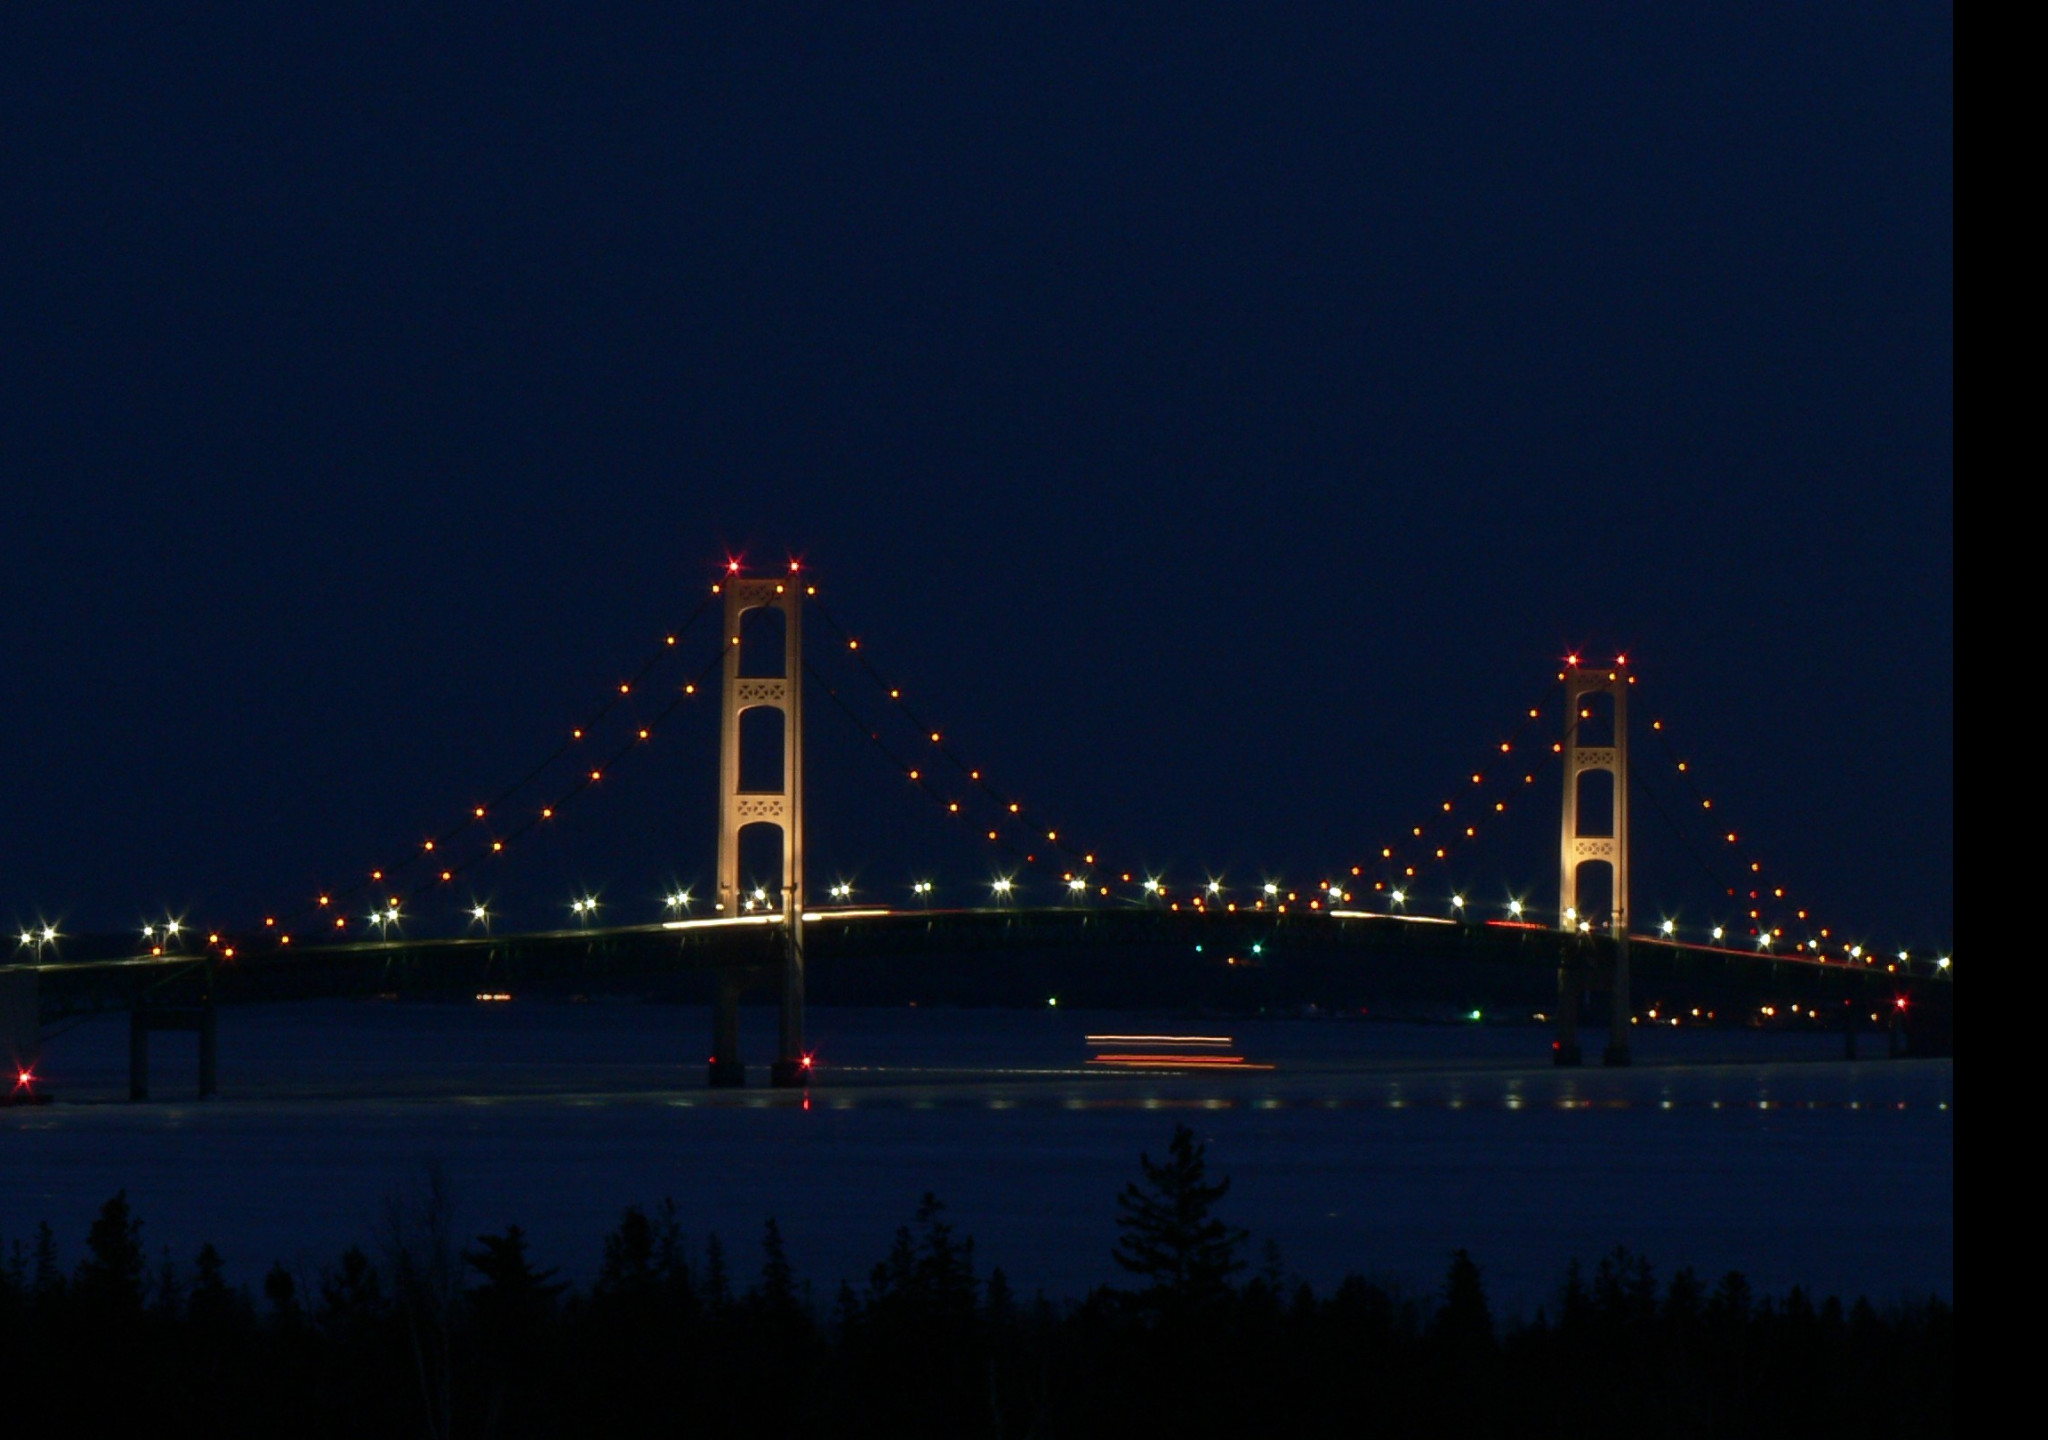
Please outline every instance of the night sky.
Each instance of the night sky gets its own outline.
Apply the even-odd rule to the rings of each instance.
[[[0,22],[0,534],[1,921],[121,930],[169,910],[236,925],[392,862],[533,767],[689,613],[729,553],[771,570],[798,555],[872,660],[1002,786],[1104,856],[1188,880],[1318,879],[1424,820],[1554,688],[1560,654],[1629,651],[1640,719],[1659,717],[1749,854],[1844,934],[1923,949],[1952,943],[1953,17],[1942,6],[1226,7],[564,7],[551,15],[368,6],[11,6]],[[521,926],[562,924],[571,894],[599,890],[613,919],[653,919],[664,887],[710,881],[715,753],[706,707],[695,705],[515,856],[461,883]],[[958,900],[1005,862],[957,834],[815,691],[809,733],[813,888],[844,874],[883,900],[929,872]],[[1555,771],[1498,831],[1418,891],[1555,903]],[[1711,873],[1639,803],[1637,920],[1710,918]],[[1709,833],[1640,731],[1637,762],[1701,845]],[[813,622],[820,670],[868,709],[872,692]],[[631,700],[651,716],[698,659]]]

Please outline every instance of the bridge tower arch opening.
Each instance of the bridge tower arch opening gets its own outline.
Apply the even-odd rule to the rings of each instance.
[[[1627,702],[1630,679],[1621,660],[1610,666],[1586,665],[1574,657],[1563,672],[1567,725],[1563,748],[1563,798],[1560,853],[1560,927],[1585,936],[1604,928],[1612,938],[1609,1039],[1603,1058],[1608,1065],[1628,1065],[1630,1016],[1628,932],[1629,917],[1628,742]],[[1590,977],[1591,966],[1582,958],[1575,960],[1569,949],[1559,972],[1558,1029],[1553,1051],[1557,1064],[1576,1065],[1582,1059],[1577,1036],[1578,1000]],[[1605,904],[1586,871],[1596,867],[1604,872]]]
[[[766,903],[782,939],[779,963],[780,1014],[778,1053],[771,1072],[774,1085],[804,1085],[809,1073],[804,1057],[803,842],[801,686],[802,676],[801,623],[802,586],[793,574],[776,578],[728,577],[720,586],[724,600],[720,805],[716,907],[720,918],[738,919],[761,913],[759,901],[751,911],[743,873],[742,832],[772,826],[781,837],[780,884]],[[710,1084],[735,1087],[745,1082],[738,1042],[739,972],[728,971],[720,977],[715,1002]],[[772,739],[772,727],[742,718],[762,710],[778,711],[781,720],[779,782],[769,789],[762,781],[775,767],[743,764],[743,740]],[[779,674],[761,642],[773,636],[773,621],[780,620]]]

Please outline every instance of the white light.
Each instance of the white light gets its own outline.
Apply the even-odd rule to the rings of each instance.
[[[472,907],[471,911],[472,919],[480,922],[487,919],[488,913],[487,908],[483,905],[479,904]]]
[[[1084,891],[1086,887],[1086,882],[1080,878],[1075,878],[1068,881],[1068,886],[1071,892],[1080,893]]]
[[[1949,968],[1951,961],[1949,956],[1940,956],[1936,963],[1938,969],[1945,970]]]
[[[176,920],[171,920],[166,922],[165,927],[165,933],[167,936],[174,937],[180,933],[182,927],[180,922]]]
[[[992,889],[998,896],[1007,896],[1013,888],[1013,882],[1007,878],[1000,878],[992,883]]]
[[[146,925],[142,927],[141,934],[144,939],[149,939],[154,937],[155,929],[153,925]]]
[[[1591,930],[1590,922],[1585,921],[1581,921],[1578,928],[1580,933],[1589,934]]]
[[[1908,961],[1908,951],[1902,950],[1897,953],[1897,959],[1902,963]]]
[[[1398,904],[1405,903],[1406,897],[1405,891],[1397,888],[1390,893],[1390,898],[1393,903]]]
[[[1276,896],[1279,892],[1279,887],[1276,883],[1268,882],[1263,885],[1263,892],[1268,896]]]
[[[1563,919],[1568,922],[1575,921],[1578,917],[1575,907],[1567,907],[1563,913]]]
[[[1144,890],[1148,893],[1158,893],[1161,887],[1160,882],[1155,878],[1148,877],[1143,884]]]
[[[1207,883],[1206,892],[1211,895],[1220,895],[1223,888],[1220,881],[1212,880]]]
[[[1758,949],[1766,949],[1770,947],[1772,940],[1772,935],[1767,931],[1759,933],[1758,940]]]
[[[687,890],[678,890],[665,897],[665,905],[672,910],[687,910],[692,902],[692,894]]]
[[[1519,918],[1523,913],[1524,908],[1523,903],[1519,899],[1511,901],[1508,908],[1511,915]]]
[[[1861,958],[1863,954],[1863,947],[1859,945],[1850,946],[1850,955],[1855,958]]]
[[[1660,924],[1660,932],[1667,936],[1672,936],[1675,932],[1675,922],[1667,919]]]
[[[1725,935],[1725,928],[1716,925],[1711,932],[1711,938],[1717,942],[1722,940]]]
[[[1466,903],[1465,898],[1461,895],[1452,895],[1451,902],[1454,908],[1462,910]]]
[[[768,898],[768,894],[765,887],[757,887],[753,893],[753,899],[758,902],[765,903]]]
[[[31,931],[23,930],[19,935],[19,943],[23,946],[33,946],[36,942],[36,937]]]
[[[387,911],[387,917],[390,922],[395,923],[400,919],[400,911],[398,907],[394,906]]]
[[[54,926],[45,925],[42,930],[41,935],[41,939],[46,943],[54,942],[58,938],[58,933]]]

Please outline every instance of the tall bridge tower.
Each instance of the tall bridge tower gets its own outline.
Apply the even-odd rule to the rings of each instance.
[[[1584,932],[1600,918],[1586,914],[1581,891],[1582,868],[1590,864],[1606,864],[1611,876],[1611,901],[1607,924],[1614,941],[1609,1041],[1603,1059],[1608,1066],[1628,1064],[1630,1012],[1628,934],[1629,899],[1628,772],[1628,676],[1619,657],[1612,667],[1587,666],[1570,656],[1563,676],[1568,726],[1564,747],[1559,916],[1565,930]],[[1560,967],[1558,1036],[1553,1051],[1558,1064],[1580,1064],[1577,1024],[1578,998],[1587,973],[1568,959]],[[1582,777],[1603,772],[1611,778],[1611,805],[1606,818],[1582,814]],[[1596,696],[1610,700],[1612,735],[1592,737],[1609,743],[1584,744],[1585,730],[1600,719],[1590,704]],[[1605,827],[1586,834],[1585,822],[1601,825]]]
[[[747,904],[740,877],[740,832],[753,825],[774,825],[782,840],[780,915],[784,951],[780,969],[780,1022],[778,1056],[771,1073],[774,1085],[787,1086],[804,1084],[803,817],[802,803],[801,614],[803,589],[793,569],[789,575],[774,579],[730,576],[720,586],[725,599],[717,907],[723,918],[739,918]],[[742,789],[742,715],[760,708],[778,709],[783,719],[780,787],[772,790]],[[715,1003],[710,1082],[713,1086],[738,1086],[745,1082],[738,1041],[738,1005],[742,976],[729,970],[722,973]],[[743,624],[750,611],[777,610],[783,618],[783,655],[780,676],[743,675]]]

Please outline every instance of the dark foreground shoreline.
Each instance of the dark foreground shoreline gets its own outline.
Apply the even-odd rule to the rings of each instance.
[[[151,1432],[200,1435],[618,1436],[762,1433],[812,1436],[1299,1435],[1929,1436],[1953,1431],[1953,1313],[1940,1298],[1889,1305],[1754,1294],[1738,1273],[1708,1283],[1685,1269],[1660,1282],[1646,1260],[1620,1251],[1564,1275],[1552,1301],[1526,1320],[1503,1323],[1491,1312],[1479,1267],[1460,1250],[1436,1295],[1409,1295],[1354,1276],[1319,1295],[1225,1224],[1227,1183],[1206,1179],[1201,1148],[1181,1129],[1157,1165],[1148,1156],[1118,1202],[1122,1283],[1068,1303],[1018,1297],[929,1197],[863,1285],[820,1296],[793,1274],[772,1219],[757,1252],[730,1256],[715,1237],[693,1245],[674,1204],[624,1211],[590,1287],[567,1286],[529,1254],[521,1231],[457,1236],[445,1184],[434,1171],[388,1205],[377,1238],[311,1275],[273,1268],[257,1296],[224,1283],[221,1257],[208,1245],[189,1266],[151,1255],[123,1194],[108,1201],[69,1268],[49,1227],[7,1246],[0,1267],[0,1370],[20,1434]]]

